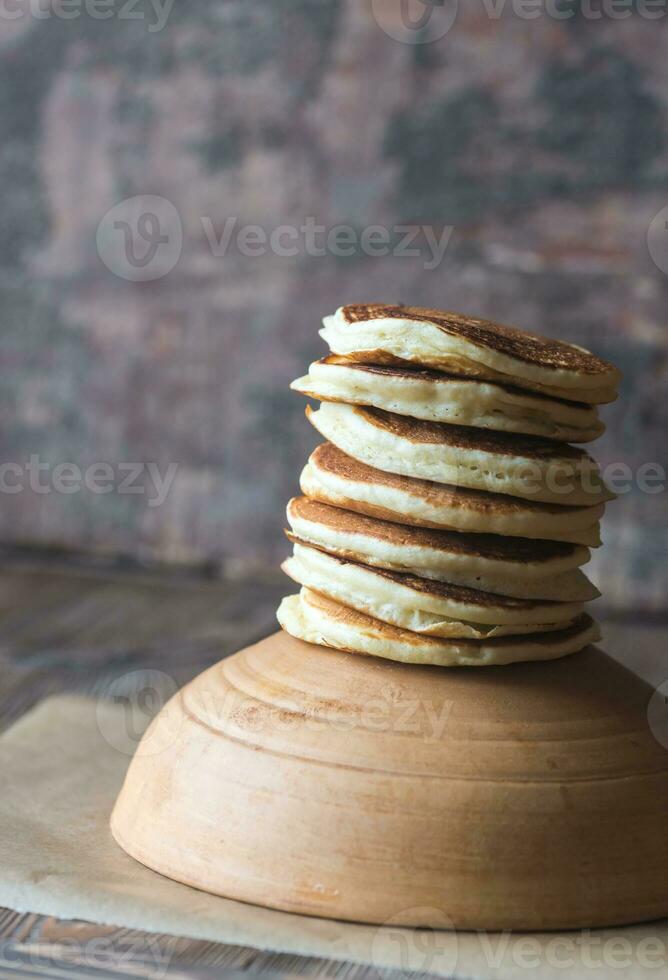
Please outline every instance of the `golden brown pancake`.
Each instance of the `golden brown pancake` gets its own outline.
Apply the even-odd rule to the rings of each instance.
[[[590,556],[587,548],[563,542],[514,538],[491,534],[470,534],[414,527],[378,519],[324,504],[303,496],[294,498],[288,504],[288,514],[291,519],[297,518],[325,525],[337,532],[354,534],[362,533],[398,546],[407,544],[459,554],[475,554],[483,558],[516,561],[522,563],[548,563],[558,559],[568,560],[568,567],[576,567],[586,562]]]
[[[372,467],[393,473],[450,485],[511,495],[540,502],[576,506],[593,506],[614,497],[603,483],[597,464],[584,450],[540,438],[412,419],[377,409],[326,402],[315,412],[306,407],[307,417],[323,436],[348,455]]]
[[[498,431],[533,435],[556,440],[583,443],[597,438],[605,430],[595,407],[523,390],[515,386],[455,376],[432,370],[350,363],[343,358],[332,356],[310,364],[309,374],[293,382],[292,389],[319,400],[369,406],[414,418]]]
[[[332,352],[362,363],[389,364],[407,362],[456,374],[467,375],[493,381],[506,381],[556,397],[590,403],[599,403],[614,400],[620,375],[614,366],[580,347],[493,322],[453,312],[425,308],[382,304],[355,304],[343,307],[332,317],[327,317],[322,333]]]
[[[445,312],[427,308],[376,304],[359,304],[344,307],[344,318],[349,323],[377,319],[402,319],[408,316],[412,320],[435,323],[443,332],[455,337],[463,337],[481,349],[488,348],[528,364],[552,371],[565,370],[581,375],[593,376],[599,379],[617,378],[616,369],[610,364],[581,348],[556,340],[493,322],[453,312]]]
[[[579,651],[599,638],[598,628],[589,616],[583,614],[571,625],[563,630],[512,637],[499,637],[485,640],[445,639],[421,635],[377,620],[333,601],[308,589],[302,589],[301,594],[284,598],[277,613],[279,622],[286,631],[299,639],[351,653],[356,653],[404,662],[445,666],[494,666],[521,661],[553,659]]]
[[[599,521],[604,511],[604,504],[588,507],[570,507],[541,503],[507,495],[451,486],[385,472],[371,467],[348,456],[331,443],[323,443],[315,449],[301,475],[300,484],[304,494],[322,502],[385,520],[437,529],[500,534],[516,537],[562,540],[594,547],[600,545]]]
[[[321,548],[340,557],[383,568],[517,598],[580,601],[595,598],[598,593],[579,569],[591,557],[587,548],[562,542],[541,541],[482,534],[464,534],[420,528],[383,521],[300,497],[290,501],[287,510],[288,521],[292,530],[291,540]]]
[[[373,567],[337,557],[321,549],[295,542],[293,554],[282,565],[283,570],[300,585],[382,621],[416,632],[434,636],[483,639],[503,635],[514,635],[563,629],[583,611],[581,603],[549,602],[519,600]]]

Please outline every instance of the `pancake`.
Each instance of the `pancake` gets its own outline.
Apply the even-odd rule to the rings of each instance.
[[[568,626],[582,611],[582,605],[577,603],[534,602],[491,595],[487,593],[423,579],[410,575],[375,569],[363,564],[341,559],[320,550],[296,543],[293,554],[282,565],[283,570],[300,585],[374,618],[417,633],[439,637],[478,639],[556,630]]]
[[[563,630],[508,638],[500,637],[485,640],[445,639],[425,636],[381,622],[330,600],[307,589],[302,589],[301,593],[283,599],[276,615],[283,629],[298,639],[352,653],[368,655],[407,663],[444,666],[493,666],[522,661],[555,659],[578,651],[600,638],[598,628],[591,618],[583,614],[570,626]]]
[[[507,536],[566,541],[596,548],[601,543],[599,522],[604,510],[603,503],[592,507],[567,507],[524,500],[516,497],[445,485],[384,472],[366,465],[347,455],[330,443],[324,443],[316,448],[301,474],[300,485],[304,494],[321,502],[387,520],[412,525],[444,530],[501,534]]]
[[[292,532],[291,540],[316,546],[345,559],[492,593],[519,598],[579,602],[597,597],[598,592],[578,567],[590,559],[588,548],[565,543],[431,530],[383,521],[300,497],[288,502],[287,516]]]
[[[605,486],[596,462],[583,450],[535,437],[473,429],[461,426],[417,420],[375,409],[325,401],[317,411],[306,408],[307,417],[321,434],[346,454],[368,465],[388,472],[435,482],[515,496],[540,502],[573,506],[593,506],[615,497]]]
[[[291,388],[319,400],[370,406],[402,415],[434,422],[448,423],[485,429],[533,435],[562,441],[587,442],[594,440],[605,431],[594,407],[525,392],[516,387],[449,375],[434,370],[346,363],[331,357],[311,364],[308,375],[293,382]]]
[[[380,364],[411,363],[453,374],[509,383],[554,397],[592,404],[606,403],[615,400],[620,374],[614,366],[580,347],[458,313],[415,307],[378,304],[359,304],[341,307],[334,316],[325,318],[321,335],[333,353],[361,363]]]

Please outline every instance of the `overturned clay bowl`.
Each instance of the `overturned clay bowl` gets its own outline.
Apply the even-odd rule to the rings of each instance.
[[[595,647],[557,661],[473,670],[407,666],[324,649],[278,633],[208,669],[177,694],[154,720],[131,764],[112,817],[112,835],[129,855],[163,875],[218,895],[292,912],[366,922],[440,927],[445,920],[463,929],[561,929],[629,923],[668,915],[668,752],[646,718],[651,688]]]

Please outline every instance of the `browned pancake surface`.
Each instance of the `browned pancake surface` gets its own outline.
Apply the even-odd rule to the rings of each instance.
[[[397,379],[423,381],[442,384],[452,382],[462,385],[478,386],[482,384],[496,388],[513,395],[545,402],[560,404],[570,409],[577,408],[591,411],[592,407],[586,404],[554,397],[540,392],[530,392],[515,385],[494,381],[482,381],[476,378],[451,374],[433,369],[414,367],[409,364],[404,365],[374,364],[351,362],[344,356],[331,355],[316,362],[326,365],[343,366],[352,371]]]
[[[577,513],[591,508],[538,502],[487,491],[477,490],[437,483],[419,478],[398,475],[379,470],[352,458],[330,443],[323,443],[313,451],[310,460],[317,469],[345,480],[362,483],[386,486],[419,498],[435,506],[454,507],[465,507],[479,513],[500,514],[525,513],[560,514]]]
[[[430,645],[441,647],[447,640],[416,634],[402,628],[375,619],[349,607],[344,606],[312,590],[307,590],[307,600],[309,605],[320,609],[327,615],[334,619],[362,629],[374,628],[376,632],[390,639],[414,643],[419,646]],[[591,627],[593,621],[589,615],[583,613],[574,620],[572,624],[561,630],[546,633],[524,634],[512,637],[513,646],[522,646],[539,644],[547,648],[551,648],[578,635]],[[482,645],[507,647],[510,641],[509,637],[496,637],[487,639],[458,639],[451,641],[457,645],[467,646],[473,649]]]
[[[580,350],[560,341],[541,336],[487,320],[471,317],[460,313],[419,307],[376,304],[356,304],[343,307],[343,315],[346,322],[351,323],[379,319],[408,319],[432,323],[449,335],[463,338],[480,347],[485,347],[528,364],[552,370],[564,369],[583,375],[617,375],[613,365],[586,351]]]
[[[288,505],[290,515],[345,534],[362,534],[396,546],[416,546],[439,550],[449,553],[470,555],[482,558],[522,563],[529,562],[544,562],[572,555],[579,546],[563,542],[504,537],[492,534],[465,533],[442,530],[433,530],[385,521],[333,506],[303,496],[292,499]]]
[[[349,565],[356,566],[395,583],[400,586],[404,586],[422,594],[454,602],[519,611],[531,611],[537,608],[554,607],[556,611],[564,603],[554,600],[530,600],[514,598],[481,591],[471,588],[418,577],[409,573],[403,573],[365,565],[361,562],[339,557],[288,532],[289,539],[296,544],[325,553],[332,560],[343,567]]]
[[[352,410],[366,423],[406,441],[419,445],[424,444],[440,445],[468,451],[481,451],[491,454],[549,461],[568,459],[577,462],[588,462],[595,467],[591,457],[584,451],[567,444],[532,436],[492,431],[447,423],[425,421],[402,416],[379,409],[360,406],[351,406]],[[310,420],[313,413],[308,405],[305,412]]]

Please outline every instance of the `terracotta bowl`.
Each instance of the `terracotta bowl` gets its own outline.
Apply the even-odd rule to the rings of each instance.
[[[207,670],[176,695],[151,725],[132,763],[112,817],[112,833],[121,847],[143,864],[171,878],[222,896],[293,912],[367,922],[441,927],[444,919],[463,929],[550,929],[623,924],[668,915],[668,751],[654,738],[646,717],[651,688],[596,648],[554,662],[476,669],[413,667],[326,650],[278,633]]]

